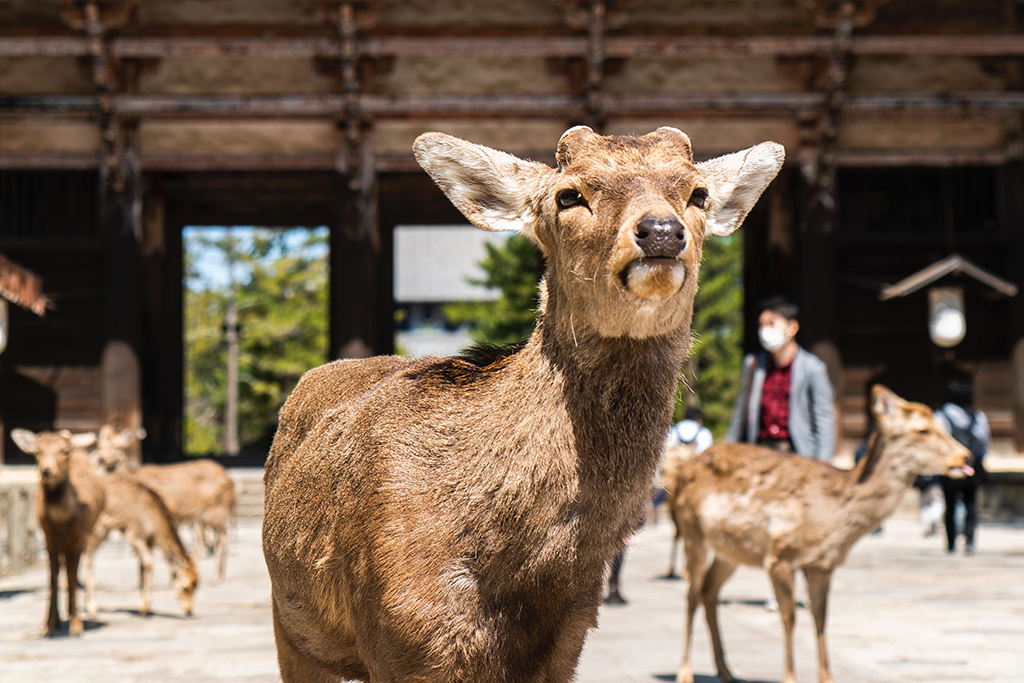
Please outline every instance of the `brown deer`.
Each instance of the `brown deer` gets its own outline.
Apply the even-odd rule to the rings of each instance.
[[[235,511],[237,499],[234,482],[224,467],[208,458],[167,465],[143,465],[134,471],[141,482],[156,492],[168,508],[178,525],[193,525],[196,540],[195,555],[206,542],[206,528],[213,530],[217,536],[218,566],[214,582],[219,583],[222,579],[226,564],[227,548],[227,526]],[[119,431],[105,424],[99,431],[98,446],[95,454],[99,465],[107,471],[121,471],[127,468],[124,449],[147,435],[144,429],[129,429]]]
[[[10,436],[19,449],[36,457],[40,481],[36,513],[46,542],[50,572],[50,600],[44,629],[45,635],[54,635],[59,627],[58,592],[60,567],[63,562],[67,578],[69,629],[70,635],[81,635],[83,624],[77,607],[78,565],[90,534],[105,505],[105,493],[102,479],[93,469],[85,449],[97,440],[95,433],[73,435],[68,431],[34,433],[24,429],[13,429]]]
[[[186,617],[192,614],[194,597],[198,582],[198,576],[194,562],[184,547],[176,530],[176,521],[159,495],[139,480],[138,476],[122,467],[105,475],[107,504],[87,543],[85,555],[87,608],[90,616],[96,616],[98,609],[95,596],[95,578],[93,555],[112,530],[120,531],[139,559],[139,613],[149,614],[153,583],[153,549],[160,548],[171,568],[172,582]],[[124,461],[123,448],[132,442],[127,434],[112,439],[110,427],[105,426],[101,431],[105,436],[97,445],[96,454],[98,461],[107,468]]]
[[[719,444],[680,466],[677,472],[675,518],[684,538],[689,584],[684,655],[677,682],[694,683],[690,658],[693,618],[699,603],[703,602],[719,678],[725,683],[735,680],[726,665],[717,617],[718,596],[723,585],[739,564],[762,567],[768,571],[778,603],[785,633],[785,683],[795,683],[792,640],[795,615],[794,572],[802,569],[807,580],[810,608],[816,625],[820,683],[832,683],[824,634],[829,586],[833,571],[844,562],[852,544],[892,514],[917,474],[963,476],[969,452],[937,425],[929,408],[905,401],[878,384],[872,390],[871,409],[877,425],[866,455],[853,470],[844,471],[822,462],[745,444]],[[715,557],[707,563],[709,551]]]
[[[227,527],[235,512],[236,504],[235,484],[225,468],[213,460],[202,459],[166,465],[143,465],[135,472],[141,481],[159,494],[178,523],[182,525],[192,524],[196,538],[196,552],[206,544],[206,529],[211,529],[217,536],[218,561],[214,583],[219,583],[224,575],[227,557],[228,539]]]
[[[679,369],[690,348],[690,324],[705,231],[725,236],[737,228],[782,164],[784,152],[775,142],[695,165],[689,140],[681,131],[666,127],[641,137],[604,137],[579,126],[561,136],[555,169],[435,132],[420,136],[413,146],[417,159],[469,221],[486,230],[517,230],[538,244],[546,260],[536,330],[522,348],[416,360],[382,359],[338,362],[307,374],[287,401],[267,466],[263,546],[272,584],[273,617],[280,670],[284,681],[395,681],[552,682],[571,681],[586,634],[596,623],[604,569],[642,517],[670,418]]]

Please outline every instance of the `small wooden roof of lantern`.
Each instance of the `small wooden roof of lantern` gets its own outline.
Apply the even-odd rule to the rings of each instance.
[[[966,334],[963,287],[959,285],[939,286],[935,283],[949,276],[959,275],[964,276],[982,285],[988,291],[988,298],[1012,297],[1018,293],[1018,286],[984,269],[959,254],[955,253],[883,289],[878,297],[883,301],[906,296],[928,286],[929,318],[929,335],[935,344],[944,348],[950,348],[960,343]]]

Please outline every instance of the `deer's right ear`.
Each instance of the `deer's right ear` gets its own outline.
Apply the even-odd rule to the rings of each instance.
[[[874,417],[879,426],[884,429],[888,427],[901,416],[905,402],[893,392],[882,385],[873,385],[871,399],[871,410]]]
[[[11,431],[11,437],[15,444],[24,452],[28,454],[37,454],[39,450],[36,434],[28,430],[19,428]]]
[[[437,132],[420,135],[413,144],[416,159],[464,216],[477,227],[493,231],[515,231],[533,238],[533,229],[538,213],[539,191],[556,171],[545,164],[519,159],[515,156]]]
[[[709,184],[706,205],[706,228],[708,232],[720,236],[728,235],[738,229],[763,192],[782,167],[785,157],[784,146],[773,142],[764,142],[742,151],[722,156],[697,164]]]
[[[77,449],[87,448],[93,445],[97,440],[97,436],[95,432],[87,432],[83,433],[75,434],[71,437],[70,442],[73,447]]]

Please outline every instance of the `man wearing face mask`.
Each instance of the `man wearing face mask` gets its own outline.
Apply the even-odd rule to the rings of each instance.
[[[727,441],[755,443],[774,449],[826,461],[833,459],[835,444],[834,390],[829,379],[826,366],[818,357],[798,345],[795,338],[799,329],[798,306],[783,297],[774,297],[764,302],[759,317],[759,339],[764,351],[746,356],[738,402],[726,437]]]

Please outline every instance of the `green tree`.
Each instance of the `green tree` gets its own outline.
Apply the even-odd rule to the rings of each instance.
[[[327,308],[328,276],[326,253],[327,230],[239,229],[246,239],[238,240],[238,283],[236,293],[240,331],[239,354],[239,428],[242,451],[267,449],[277,425],[277,411],[303,372],[324,362],[327,356],[328,339]],[[222,252],[230,247],[226,237],[210,238],[195,230],[186,239],[186,283],[185,452],[191,454],[224,453],[224,411],[226,380],[226,346],[223,326],[227,300],[227,288],[203,281],[196,266],[196,253]]]
[[[486,243],[487,254],[480,264],[485,274],[485,278],[469,280],[472,284],[481,285],[498,292],[497,300],[484,302],[459,302],[446,305],[442,311],[447,319],[457,325],[470,324],[473,340],[498,345],[517,343],[527,338],[533,330],[539,303],[538,283],[543,271],[543,260],[537,247],[525,237],[513,234],[501,245]]]
[[[692,373],[689,378],[683,376],[704,413],[704,422],[718,440],[724,436],[736,400],[741,377],[743,324],[743,242],[740,232],[723,238],[711,236],[703,243],[703,258],[700,273],[700,286],[694,302],[693,329],[694,339],[689,368]],[[685,408],[686,387],[682,381],[675,409],[676,419],[681,419]]]

